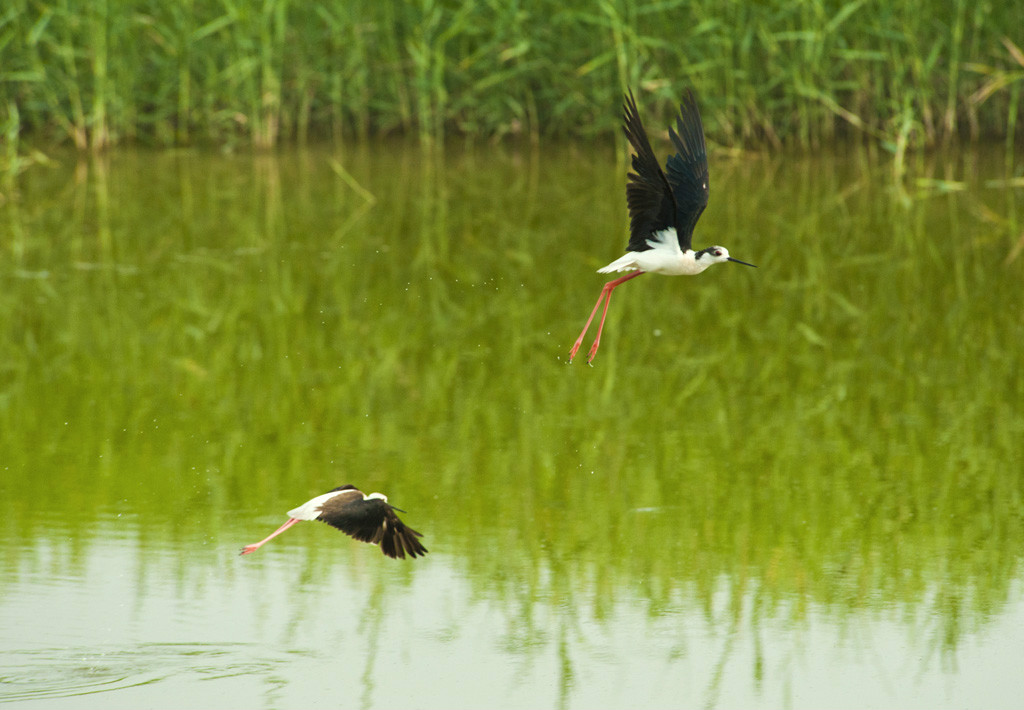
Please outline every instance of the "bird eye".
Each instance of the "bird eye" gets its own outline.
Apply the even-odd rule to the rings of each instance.
[[[722,252],[720,250],[716,250],[712,253],[714,253],[714,256],[721,256]]]

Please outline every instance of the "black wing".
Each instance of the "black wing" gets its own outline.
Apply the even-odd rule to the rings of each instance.
[[[646,243],[653,233],[676,225],[678,209],[673,191],[651,147],[637,109],[631,90],[624,99],[624,132],[634,151],[632,158],[633,172],[629,173],[626,189],[627,203],[630,215],[630,239],[626,251],[639,252],[652,248]],[[672,162],[670,158],[669,165],[671,171]]]
[[[389,510],[382,528],[379,544],[384,555],[394,558],[404,558],[407,554],[413,558],[424,555],[429,551],[417,540],[422,534],[405,525],[394,512]]]
[[[350,484],[345,485],[334,489],[328,492],[336,492],[348,490],[353,490],[363,496],[362,492],[358,490],[355,486]]]
[[[408,554],[413,557],[425,554],[428,550],[415,538],[423,536],[418,532],[405,526],[393,511],[392,506],[380,499],[365,500],[344,510],[343,514],[332,514],[324,509],[338,497],[335,497],[322,507],[323,513],[318,519],[332,526],[359,541],[380,545],[382,552],[389,557],[403,558]],[[362,495],[359,491],[353,490],[348,496]]]
[[[670,139],[678,152],[667,159],[668,182],[671,186],[676,208],[674,221],[680,246],[684,251],[691,248],[693,230],[708,202],[709,192],[709,175],[703,125],[693,92],[688,89],[680,107],[680,114],[676,121],[676,130],[669,129]]]

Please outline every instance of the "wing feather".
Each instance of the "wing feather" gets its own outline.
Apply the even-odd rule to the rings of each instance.
[[[405,525],[394,512],[393,507],[381,499],[367,500],[367,504],[347,512],[345,516],[341,518],[325,514],[317,518],[359,541],[378,545],[386,556],[394,558],[404,558],[407,554],[412,557],[421,556],[427,553],[427,549],[417,540],[422,534]]]
[[[633,252],[645,251],[651,248],[647,241],[655,231],[660,231],[676,224],[677,205],[673,191],[652,149],[638,111],[635,100],[631,90],[624,99],[624,132],[633,149],[632,164],[633,172],[629,173],[626,189],[627,203],[630,215],[630,238],[627,250]]]
[[[406,554],[413,558],[427,554],[427,549],[416,539],[423,535],[406,525],[390,510],[382,527],[382,535],[379,543],[382,551],[386,556],[394,558],[405,558]]]
[[[709,175],[703,125],[693,92],[688,89],[680,107],[680,113],[676,120],[676,129],[669,128],[669,135],[677,153],[669,157],[666,164],[668,179],[674,199],[675,207],[674,224],[681,249],[686,250],[691,248],[693,230],[709,200]]]

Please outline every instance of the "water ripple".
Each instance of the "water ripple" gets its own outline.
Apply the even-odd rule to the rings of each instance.
[[[250,658],[247,644],[144,644],[136,647],[99,650],[93,647],[69,647],[0,651],[0,703],[82,696],[159,683],[173,677],[180,680],[184,674],[199,680],[214,680],[263,672],[277,664],[265,660],[257,661]]]

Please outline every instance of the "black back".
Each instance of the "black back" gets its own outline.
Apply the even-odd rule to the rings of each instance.
[[[691,248],[693,230],[708,201],[709,180],[705,141],[702,123],[696,101],[691,91],[687,90],[676,121],[676,129],[669,128],[670,138],[677,152],[669,157],[666,164],[668,175],[663,172],[651,147],[637,109],[636,103],[631,91],[626,95],[624,105],[624,132],[635,152],[632,158],[633,172],[629,173],[626,190],[630,219],[630,239],[626,250],[636,252],[645,251],[651,248],[647,241],[656,232],[674,226],[680,247],[684,251]]]
[[[317,519],[338,529],[357,540],[379,545],[384,555],[394,558],[414,557],[426,554],[427,550],[417,539],[422,534],[404,525],[396,514],[392,506],[382,499],[377,498],[365,499],[364,494],[353,486],[348,485],[335,489],[339,493],[325,502],[320,508],[320,514]]]

